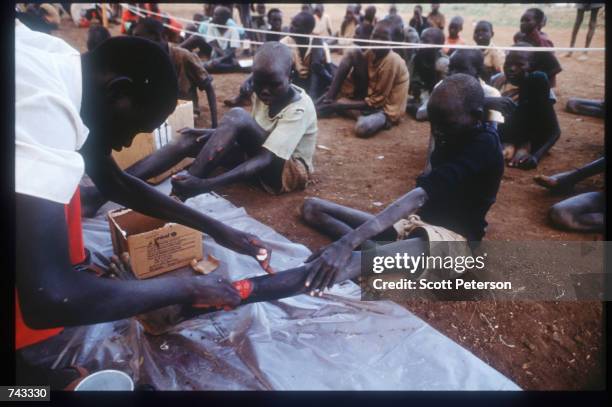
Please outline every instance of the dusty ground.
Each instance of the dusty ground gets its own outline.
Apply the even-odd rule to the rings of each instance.
[[[490,364],[525,389],[600,389],[604,384],[602,303],[554,303],[418,302],[404,304],[407,308]],[[273,227],[288,238],[314,249],[330,241],[300,221],[297,211],[306,197],[315,196],[375,213],[381,209],[373,203],[380,202],[385,206],[414,186],[414,179],[424,167],[428,125],[405,118],[400,125],[369,140],[356,139],[352,134],[353,123],[347,119],[333,118],[319,121],[318,144],[326,146],[329,150],[317,149],[315,183],[306,191],[275,197],[249,185],[237,185],[218,191],[237,205],[244,206],[253,217]],[[546,216],[548,208],[563,197],[550,195],[531,180],[536,173],[550,174],[576,167],[600,157],[604,152],[604,129],[602,120],[572,115],[562,110],[570,96],[604,98],[604,53],[591,53],[588,61],[583,62],[557,54],[565,70],[558,76],[556,92],[559,99],[556,108],[562,131],[561,139],[535,171],[506,169],[497,201],[489,213],[487,240],[600,240],[603,236],[559,231],[549,226]],[[470,44],[473,24],[484,12],[494,24],[496,45],[508,45],[517,29],[521,10],[528,7],[491,5],[484,11],[472,5],[465,8],[464,38]],[[557,46],[568,45],[574,9],[544,10],[559,20],[557,25],[551,17],[545,30]],[[222,101],[236,93],[245,74],[215,75],[214,82],[221,116],[226,110]],[[77,30],[71,22],[65,22],[56,34],[80,49],[85,50],[86,30]],[[179,4],[162,8],[186,19],[201,9],[200,5]],[[336,28],[340,25],[344,7],[340,5],[325,5]],[[603,187],[603,177],[599,176],[582,183],[578,190],[595,190]],[[605,46],[604,26],[599,26],[591,46]],[[299,5],[281,5],[286,21],[299,10]],[[412,7],[404,4],[402,17],[407,21]],[[578,37],[578,46],[584,43],[586,21]],[[461,5],[454,5],[446,20],[461,11]],[[209,123],[206,110],[198,125],[205,126]],[[386,7],[379,7],[378,16],[385,15]],[[207,104],[203,96],[200,103],[207,110]],[[118,33],[118,27],[112,27],[113,34]],[[504,26],[495,21],[506,21]]]

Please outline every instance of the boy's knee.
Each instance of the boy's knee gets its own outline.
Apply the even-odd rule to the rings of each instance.
[[[308,222],[312,222],[316,219],[319,212],[320,204],[319,206],[320,199],[315,197],[310,198],[306,198],[302,206],[301,214],[303,219]]]
[[[551,207],[549,211],[549,217],[552,223],[558,227],[567,228],[571,227],[573,217],[571,211],[567,210],[563,202],[559,202]]]
[[[354,130],[356,136],[362,138],[366,138],[370,136],[372,132],[371,128],[368,124],[367,121],[358,121],[355,126]]]
[[[245,124],[247,120],[251,117],[250,113],[244,109],[239,107],[232,107],[223,117],[223,121],[227,124],[240,125]]]
[[[361,116],[359,117],[355,126],[355,133],[357,137],[364,138],[370,137],[380,130],[384,128],[386,123],[386,116],[381,112],[365,116]]]

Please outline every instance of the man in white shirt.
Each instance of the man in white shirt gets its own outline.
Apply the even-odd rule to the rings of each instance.
[[[316,4],[314,7],[313,12],[316,22],[312,34],[316,35],[325,36],[332,36],[333,31],[329,15],[324,13],[324,8],[323,4]]]
[[[159,192],[144,182],[122,171],[112,159],[111,150],[129,146],[137,133],[151,131],[160,125],[176,106],[177,82],[169,56],[158,44],[143,39],[123,36],[110,38],[92,51],[82,55],[58,38],[33,31],[16,21],[15,34],[16,112],[15,135],[15,164],[17,267],[18,312],[27,327],[37,330],[61,326],[83,325],[125,318],[172,304],[200,306],[236,306],[240,301],[239,293],[228,282],[206,276],[127,281],[99,278],[92,273],[74,271],[71,266],[72,252],[72,226],[67,227],[64,203],[72,201],[83,173],[87,173],[101,192],[109,199],[147,215],[182,224],[205,232],[225,247],[257,258],[268,272],[270,254],[256,237],[229,227]],[[112,267],[129,267],[129,259],[114,259]]]
[[[227,7],[221,6],[217,6],[214,11],[212,23],[216,25],[208,25],[205,38],[207,42],[212,48],[211,59],[204,64],[205,68],[210,72],[228,72],[240,68],[236,54],[236,49],[240,48],[240,37],[238,31],[235,27],[218,27],[217,25],[221,25],[226,26],[231,17],[231,12]]]

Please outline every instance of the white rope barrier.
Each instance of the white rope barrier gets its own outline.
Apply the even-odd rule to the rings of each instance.
[[[583,51],[594,51],[598,52],[605,51],[605,48],[582,48],[560,47],[527,47],[505,46],[488,46],[457,44],[432,44],[399,42],[378,40],[362,39],[352,39],[352,41],[359,42],[359,47],[365,49],[385,49],[389,48],[400,49],[437,48],[462,49],[495,49],[505,51],[524,51],[543,52],[566,51],[580,52]],[[351,40],[347,38],[341,38],[329,36],[322,36],[309,34],[287,33],[250,28],[238,27],[216,24],[209,22],[203,22],[207,25],[229,29],[241,29],[245,31],[268,34],[283,35],[290,35],[293,37],[303,37],[311,39],[317,38],[322,40],[327,39],[336,40],[340,39]],[[178,17],[155,12],[125,3],[120,3],[122,7],[127,8],[136,14],[140,17],[147,17],[147,15],[152,15],[162,17],[170,17],[176,20],[198,25],[202,22]],[[327,44],[323,45],[307,44],[286,44],[291,47],[309,48],[350,49],[356,46],[352,45]],[[202,37],[211,40],[222,40],[227,41],[230,39],[223,37],[218,37],[183,29],[183,32]],[[261,45],[263,42],[244,39],[237,40],[242,44],[246,43],[251,44]],[[175,29],[171,25],[161,22],[165,27]],[[361,45],[371,43],[377,45]]]

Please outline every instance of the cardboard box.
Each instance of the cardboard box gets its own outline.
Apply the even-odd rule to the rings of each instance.
[[[112,154],[114,159],[120,168],[124,170],[144,158],[148,156],[175,138],[178,130],[185,127],[194,127],[193,110],[193,102],[189,101],[179,100],[176,109],[160,127],[151,133],[139,133],[134,139],[131,146],[120,151],[113,151]],[[186,158],[162,174],[146,180],[150,183],[155,185],[160,183],[172,175],[182,170],[193,162],[194,158]]]
[[[107,217],[109,224],[114,252],[118,255],[124,252],[129,252],[133,272],[138,279],[145,279],[189,265],[193,259],[201,260],[203,256],[202,241],[202,232],[178,224],[170,223],[127,209],[118,209],[108,212]]]

